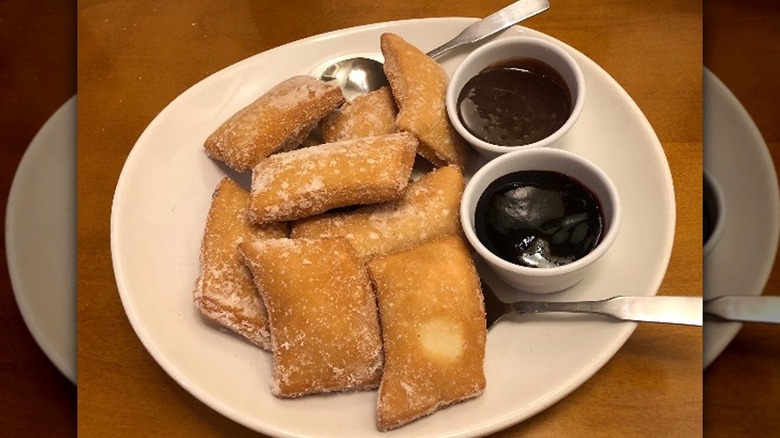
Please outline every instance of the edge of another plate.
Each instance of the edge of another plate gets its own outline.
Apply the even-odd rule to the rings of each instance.
[[[780,233],[780,196],[775,168],[766,144],[758,128],[745,108],[723,82],[708,69],[704,68],[705,111],[704,116],[704,167],[717,181],[724,193],[727,219],[723,235],[704,260],[704,298],[712,298],[722,295],[761,295],[773,267]],[[705,369],[717,359],[741,329],[742,323],[708,320],[704,327],[704,342],[703,365]],[[723,144],[727,135],[734,135],[740,147],[724,149]],[[733,122],[730,129],[716,119],[727,112],[727,119]],[[745,254],[744,262],[732,259],[729,255],[737,252]],[[740,156],[745,158],[740,168]],[[737,237],[739,229],[746,231]],[[742,246],[751,251],[739,251]]]
[[[75,271],[76,249],[75,229],[76,171],[76,96],[72,96],[44,124],[35,136],[21,159],[13,180],[6,207],[5,240],[9,274],[16,301],[26,326],[41,349],[60,372],[76,385],[76,276]],[[57,262],[69,258],[72,264]],[[41,230],[38,225],[52,225]]]

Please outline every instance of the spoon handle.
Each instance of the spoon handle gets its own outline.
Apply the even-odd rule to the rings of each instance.
[[[548,0],[520,0],[496,12],[485,18],[474,23],[467,27],[453,39],[441,46],[427,53],[428,56],[435,58],[454,48],[458,47],[462,45],[475,42],[506,29],[514,24],[538,14],[546,10],[550,7]]]
[[[563,302],[541,302],[523,301],[512,303],[511,313],[517,313],[522,314],[552,312],[591,313],[606,315],[620,320],[640,322],[650,322],[702,326],[702,297],[662,296],[617,296],[599,301]]]
[[[726,320],[742,322],[755,322],[780,324],[780,297],[776,296],[724,296],[704,301],[704,312]]]

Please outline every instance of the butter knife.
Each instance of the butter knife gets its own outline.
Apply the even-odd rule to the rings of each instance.
[[[721,319],[740,322],[775,323],[780,323],[780,296],[723,296],[710,299],[704,301],[704,312],[717,317]]]

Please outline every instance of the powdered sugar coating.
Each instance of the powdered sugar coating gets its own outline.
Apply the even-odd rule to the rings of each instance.
[[[445,100],[446,90],[449,79],[445,69],[434,60],[399,36],[391,33],[384,33],[380,39],[380,46],[385,59],[384,69],[399,109],[396,123],[399,130],[413,132],[420,141],[419,154],[437,166],[455,165],[465,169],[468,157],[468,147],[452,126],[446,112]]]
[[[468,249],[461,237],[450,235],[427,242],[410,250],[374,259],[368,263],[368,268],[377,293],[385,355],[385,368],[379,390],[377,409],[379,430],[386,431],[396,428],[448,406],[481,394],[486,386],[484,367],[486,328],[483,298],[479,278]]]
[[[293,220],[314,215],[338,207],[384,202],[400,197],[406,188],[411,172],[418,141],[409,133],[393,134],[319,145],[273,155],[262,161],[253,169],[250,208],[251,219],[258,223]]]
[[[262,349],[271,350],[271,341],[266,312],[248,270],[245,266],[238,251],[238,245],[245,240],[251,240],[286,237],[289,233],[286,224],[281,223],[258,226],[250,223],[247,214],[249,194],[226,176],[219,183],[213,195],[212,202],[208,215],[200,253],[201,271],[197,280],[194,292],[194,301],[201,313],[207,318],[243,336]]]
[[[345,237],[355,248],[360,257],[365,260],[377,256],[408,249],[424,241],[447,234],[458,234],[462,232],[459,216],[459,207],[464,185],[463,176],[457,167],[447,166],[435,170],[423,176],[415,182],[411,183],[402,197],[392,202],[364,207],[350,212],[325,214],[297,221],[292,224],[291,238]]]
[[[345,239],[272,239],[241,244],[241,251],[251,271],[269,314],[274,363],[272,393],[281,397],[296,397],[306,394],[376,388],[380,379],[383,361],[382,348],[376,302],[365,267]]]
[[[334,142],[366,137],[390,134],[396,132],[395,119],[398,111],[390,88],[386,86],[377,90],[360,95],[351,101],[345,103],[342,107],[328,115],[321,124],[322,136],[326,142]]]
[[[339,86],[326,83],[309,76],[295,76],[280,83],[253,102],[230,117],[213,133],[207,138],[204,144],[207,155],[223,162],[238,172],[246,172],[264,158],[273,153],[297,147],[325,116],[345,101]]]

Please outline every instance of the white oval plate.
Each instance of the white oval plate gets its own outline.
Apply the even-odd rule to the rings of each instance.
[[[704,260],[704,298],[712,298],[723,295],[761,295],[774,263],[780,232],[780,197],[775,169],[765,142],[749,114],[727,87],[710,70],[704,69],[704,167],[722,188],[726,213],[725,227],[719,240]],[[736,335],[742,323],[708,320],[704,326],[703,359],[705,369],[716,359]]]
[[[439,18],[383,23],[342,30],[301,40],[248,58],[201,81],[174,100],[146,129],[129,155],[116,188],[111,225],[112,254],[119,293],[132,326],[152,356],[185,389],[220,413],[257,431],[276,436],[388,436],[394,434],[418,436],[479,436],[507,427],[538,412],[567,395],[602,367],[633,333],[635,323],[616,324],[593,318],[527,318],[521,323],[502,323],[489,333],[485,367],[488,388],[480,397],[441,411],[388,434],[378,434],[375,424],[376,392],[314,396],[293,400],[279,400],[270,394],[271,355],[203,322],[192,302],[192,288],[199,271],[199,247],[212,192],[223,174],[222,167],[204,155],[202,143],[226,118],[290,75],[310,73],[328,59],[351,53],[378,53],[380,34],[393,31],[424,50],[456,34],[475,20],[464,18]],[[624,227],[610,252],[601,260],[592,275],[572,289],[555,296],[559,299],[597,298],[628,291],[640,295],[655,295],[663,277],[671,251],[675,222],[674,197],[671,175],[660,143],[643,114],[627,94],[608,74],[579,52],[565,46],[582,65],[588,86],[587,102],[580,119],[561,145],[599,164],[612,177],[625,204]],[[463,49],[440,59],[450,74],[465,54]],[[525,34],[552,39],[528,28],[514,27],[502,36]]]
[[[76,97],[74,96],[59,108],[47,121],[33,139],[19,164],[10,190],[6,212],[5,233],[9,272],[16,300],[25,323],[36,341],[51,361],[70,380],[76,384],[76,143]]]

